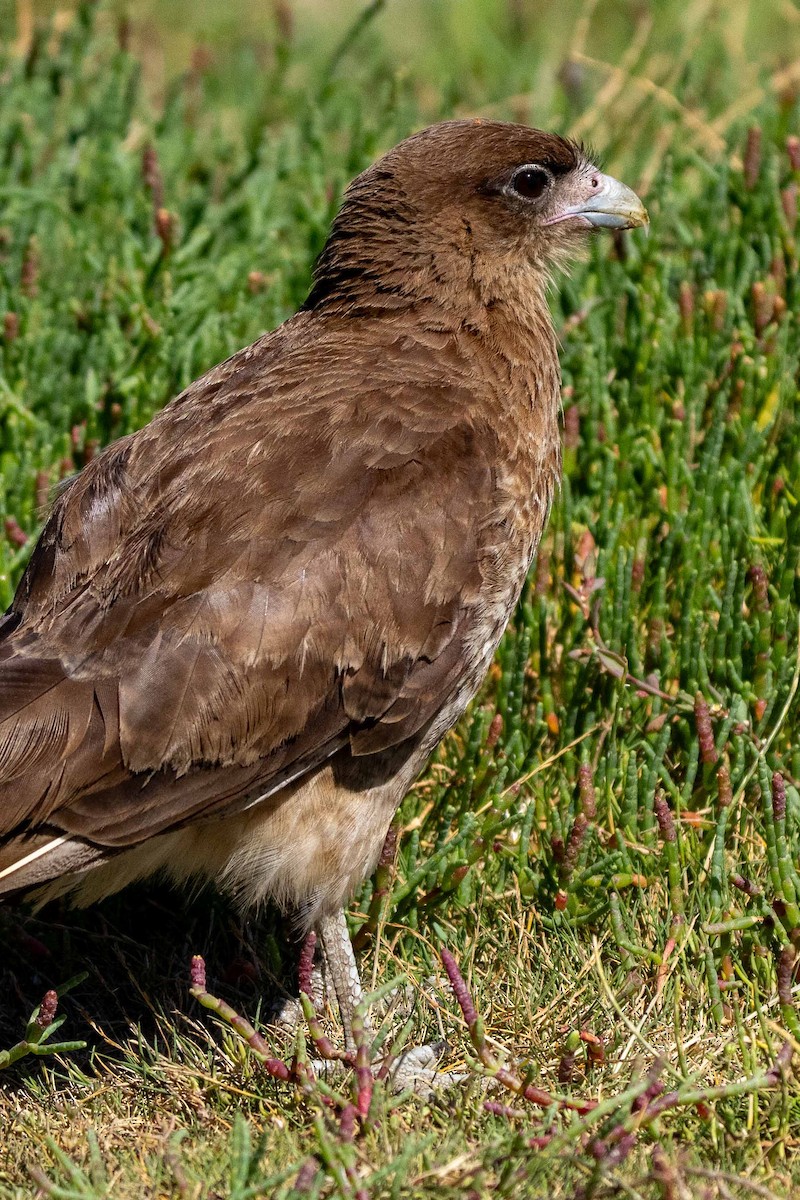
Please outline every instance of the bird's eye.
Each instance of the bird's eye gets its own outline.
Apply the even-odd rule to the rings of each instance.
[[[544,169],[537,167],[523,167],[514,174],[510,186],[513,192],[527,200],[535,200],[540,198],[544,193],[550,182],[550,176]]]

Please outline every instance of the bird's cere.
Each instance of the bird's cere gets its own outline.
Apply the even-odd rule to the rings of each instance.
[[[563,208],[545,222],[550,225],[573,219],[581,220],[591,226],[613,229],[621,229],[647,226],[649,222],[648,214],[641,200],[633,190],[615,178],[600,172],[592,172],[586,183],[586,198]]]

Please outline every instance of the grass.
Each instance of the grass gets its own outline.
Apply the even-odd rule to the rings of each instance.
[[[429,1101],[375,1092],[363,1122],[348,1109],[364,1098],[346,1077],[324,1085],[277,1081],[228,1021],[209,1015],[190,995],[190,956],[205,956],[210,1002],[221,999],[260,1028],[261,1001],[278,987],[291,952],[274,914],[242,926],[220,898],[137,887],[82,915],[52,907],[37,917],[2,909],[0,1046],[53,1046],[52,1012],[25,1027],[46,992],[87,971],[63,999],[58,1039],[87,1045],[21,1058],[2,1074],[0,1197],[132,1197],[581,1197],[790,1196],[799,1184],[800,1093],[785,1059],[800,1046],[793,957],[800,930],[800,744],[797,702],[800,475],[797,207],[800,171],[796,11],[787,3],[763,7],[569,5],[539,27],[523,5],[471,2],[420,10],[410,38],[419,56],[398,69],[393,5],[349,41],[338,27],[313,42],[313,13],[263,44],[217,29],[213,51],[172,79],[119,45],[114,13],[86,6],[8,55],[0,69],[0,517],[0,604],[8,602],[33,542],[48,489],[110,440],[140,425],[190,379],[295,310],[346,181],[381,150],[427,119],[476,109],[575,131],[602,143],[615,170],[647,193],[652,236],[596,242],[589,260],[552,296],[564,371],[565,483],[527,589],[482,694],[400,810],[398,862],[353,900],[353,929],[367,918],[361,960],[370,987],[401,974],[407,982],[374,1006],[394,1033],[408,1017],[412,1042],[443,1035],[466,1080]],[[571,1098],[578,1107],[532,1105],[525,1087]],[[267,1036],[271,1053],[289,1063],[294,1049]],[[469,984],[477,1015],[452,969],[454,961]]]

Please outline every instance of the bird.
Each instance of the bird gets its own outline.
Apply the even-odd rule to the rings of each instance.
[[[635,192],[599,169],[586,148],[561,136],[506,122],[470,119],[437,123],[399,142],[350,184],[315,267],[308,297],[296,314],[193,382],[137,431],[116,440],[61,486],[0,629],[0,896],[43,903],[59,895],[85,906],[153,873],[181,882],[210,879],[245,909],[274,902],[301,934],[316,933],[347,1035],[362,992],[343,910],[354,890],[373,871],[397,807],[481,685],[528,574],[560,477],[560,368],[547,293],[553,274],[580,253],[590,232],[647,225],[647,213]]]

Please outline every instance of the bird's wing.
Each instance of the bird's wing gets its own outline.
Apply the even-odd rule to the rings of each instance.
[[[83,470],[58,498],[0,633],[0,840],[45,828],[105,846],[124,846],[275,787],[319,763],[349,739],[355,753],[372,753],[404,740],[430,720],[455,686],[491,556],[493,484],[491,430],[473,427],[463,415],[468,397],[454,362],[430,380],[429,346],[404,346],[401,371],[383,369],[380,354],[343,350],[339,337],[315,337],[299,318],[195,383],[142,430],[116,443]]]

